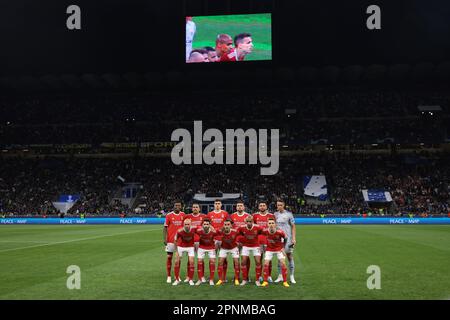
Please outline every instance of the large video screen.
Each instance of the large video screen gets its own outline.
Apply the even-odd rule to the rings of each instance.
[[[186,17],[186,63],[221,62],[234,62],[264,60],[272,60],[272,44],[271,13],[265,13],[263,14],[229,15],[217,16],[190,16]]]

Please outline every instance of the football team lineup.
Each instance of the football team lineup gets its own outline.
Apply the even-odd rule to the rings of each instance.
[[[167,282],[175,286],[181,284],[180,271],[180,263],[184,252],[188,255],[186,282],[190,285],[200,285],[207,282],[204,275],[204,263],[205,255],[209,256],[209,285],[220,286],[227,282],[227,259],[229,254],[233,260],[234,276],[233,281],[235,285],[243,286],[249,284],[250,256],[254,256],[255,268],[255,285],[264,287],[268,286],[270,282],[281,282],[285,288],[290,286],[287,280],[287,259],[289,270],[289,279],[292,284],[296,283],[294,273],[295,268],[293,252],[296,242],[296,233],[295,220],[291,212],[285,210],[285,201],[281,200],[276,201],[277,211],[274,215],[268,212],[268,203],[260,200],[258,207],[259,211],[252,215],[245,212],[245,205],[243,201],[238,201],[236,205],[236,212],[230,215],[222,209],[222,204],[221,200],[214,200],[214,209],[206,216],[200,213],[200,206],[197,202],[192,205],[192,213],[188,215],[181,212],[182,204],[177,201],[174,205],[174,210],[166,215],[164,226],[164,242],[167,254]],[[278,278],[274,281],[271,276],[272,270],[272,261],[276,257],[278,261]],[[197,255],[198,282],[193,283],[195,266],[194,259]],[[216,266],[216,251],[218,251],[218,282],[214,283]],[[172,259],[175,251],[174,283],[171,277]],[[262,256],[264,256],[264,262],[262,265]]]
[[[69,225],[53,226],[9,225],[0,227],[0,268],[5,271],[0,274],[0,299],[221,299],[226,296],[244,300],[257,299],[448,299],[450,284],[447,274],[450,261],[450,226],[403,225],[371,226],[350,225],[296,226],[297,241],[292,254],[295,264],[295,283],[286,288],[279,284],[270,283],[266,288],[255,286],[255,261],[251,260],[251,266],[248,276],[253,281],[241,287],[234,284],[233,259],[228,260],[228,282],[218,286],[203,285],[191,286],[184,282],[188,268],[186,256],[180,263],[180,283],[176,286],[167,283],[167,257],[162,237],[163,225]],[[274,279],[278,274],[276,256],[272,259]],[[204,262],[209,264],[207,255]],[[215,276],[216,283],[220,280]]]

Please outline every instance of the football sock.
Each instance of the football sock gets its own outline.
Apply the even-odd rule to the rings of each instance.
[[[166,266],[167,276],[169,277],[171,276],[172,260],[172,255],[168,255],[167,257]]]

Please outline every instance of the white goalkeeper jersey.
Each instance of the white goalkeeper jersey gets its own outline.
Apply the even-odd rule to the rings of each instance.
[[[187,21],[186,24],[186,61],[188,60],[192,50],[192,45],[196,31],[196,24],[192,21]]]

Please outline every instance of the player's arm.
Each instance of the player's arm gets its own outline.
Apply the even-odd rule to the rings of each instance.
[[[239,236],[241,235],[240,232],[240,228],[237,228],[235,229],[236,233],[235,240],[237,245],[239,249],[240,250],[242,246],[240,240],[241,237]]]
[[[175,234],[174,241],[174,247],[176,253],[177,250],[177,246],[178,232]]]
[[[164,245],[167,245],[167,238],[168,230],[167,232],[168,227],[166,226],[164,226],[163,231],[163,241]]]
[[[197,253],[199,246],[199,242],[200,240],[196,241],[194,243],[194,248]],[[195,234],[199,235],[199,228],[195,228],[194,231]]]
[[[220,240],[216,241],[215,242],[215,248],[216,250],[220,250],[222,241]],[[221,236],[221,235],[218,231],[216,234],[217,236]]]
[[[163,239],[164,245],[167,245],[167,243],[168,229],[170,222],[169,218],[166,214],[165,221],[163,231]]]
[[[290,223],[291,227],[292,241],[291,241],[293,246],[295,246],[296,242],[296,229],[295,220],[292,214],[291,215]]]
[[[242,247],[242,242],[238,239],[236,239],[237,247],[238,245],[239,251]]]

